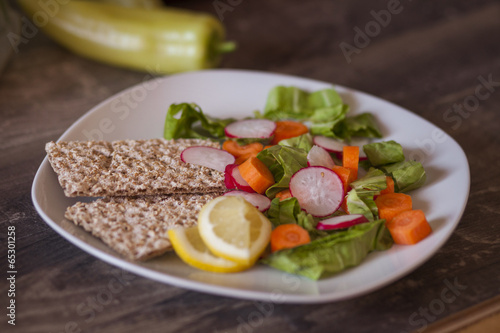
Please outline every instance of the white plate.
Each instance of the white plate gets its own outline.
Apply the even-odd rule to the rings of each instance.
[[[76,202],[76,198],[66,198],[47,159],[43,161],[35,177],[32,189],[32,198],[37,211],[49,226],[72,243],[89,253],[111,264],[148,278],[180,287],[219,295],[273,302],[312,303],[341,300],[364,294],[382,287],[404,276],[429,259],[447,240],[459,222],[467,201],[470,182],[468,162],[462,149],[454,140],[429,122],[398,106],[370,95],[340,86],[335,87],[351,108],[350,115],[367,111],[375,114],[381,126],[385,139],[394,139],[403,145],[406,155],[422,162],[427,172],[428,178],[425,187],[412,192],[414,207],[424,210],[434,232],[419,244],[411,246],[394,246],[388,251],[371,253],[360,265],[333,276],[316,282],[259,265],[246,272],[222,275],[204,272],[185,265],[172,253],[144,263],[127,261],[111,250],[102,242],[63,218],[65,209]],[[248,71],[220,70],[210,70],[176,75],[145,82],[115,95],[95,107],[77,121],[58,140],[119,139],[144,139],[162,137],[165,113],[171,103],[192,102],[199,104],[205,113],[219,117],[242,117],[251,115],[254,110],[263,110],[269,89],[277,85],[289,85],[312,91],[329,87],[329,83],[290,76]]]

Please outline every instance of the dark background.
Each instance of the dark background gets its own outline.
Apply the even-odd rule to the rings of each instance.
[[[5,332],[271,332],[385,332],[430,331],[429,325],[500,294],[500,227],[499,223],[500,183],[500,85],[472,112],[460,117],[461,122],[446,120],[447,110],[474,94],[481,77],[500,83],[500,2],[491,0],[471,1],[401,1],[402,10],[363,48],[347,62],[339,45],[343,42],[353,45],[357,27],[362,28],[373,19],[371,12],[386,9],[389,1],[283,1],[230,1],[232,10],[222,13],[229,39],[238,41],[238,50],[224,58],[221,67],[258,70],[291,74],[331,82],[367,92],[407,108],[441,128],[461,145],[468,156],[471,173],[470,198],[462,219],[448,242],[426,263],[404,278],[368,295],[340,302],[314,305],[264,304],[203,294],[162,284],[124,272],[93,257],[66,241],[47,226],[33,209],[30,190],[34,175],[45,155],[44,143],[56,139],[79,117],[102,100],[144,79],[146,74],[107,66],[73,55],[53,42],[40,32],[16,53],[0,77],[0,251],[5,259],[7,225],[15,225],[17,232],[17,324],[15,328],[6,324],[5,314],[1,313],[0,331]],[[107,305],[94,307],[94,318],[85,309],[112,279],[122,279],[124,287]],[[445,281],[456,282],[465,287],[454,300],[438,311],[430,312],[446,285]],[[167,1],[168,5],[208,12],[217,16],[213,1]],[[6,308],[7,284],[0,283],[0,308]],[[6,261],[2,259],[0,270],[6,272]]]

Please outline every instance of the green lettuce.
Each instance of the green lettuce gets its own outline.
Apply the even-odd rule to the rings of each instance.
[[[263,117],[274,121],[291,118],[294,119],[302,119],[309,118],[313,112],[308,103],[309,93],[295,87],[276,86],[269,92],[264,110]]]
[[[315,135],[319,135],[336,138],[340,138],[335,131],[336,126],[344,120],[349,109],[349,105],[341,104],[340,105],[325,107],[326,108],[317,109],[315,113],[311,116],[310,121],[310,130],[311,134]]]
[[[375,194],[379,194],[383,190],[387,188],[386,176],[384,172],[378,169],[372,167],[368,171],[366,175],[350,184],[351,188],[360,191],[366,191],[364,192],[370,191]]]
[[[282,140],[278,143],[279,145],[292,147],[302,149],[306,151],[307,152],[309,152],[313,145],[313,141],[312,136],[308,133],[292,138]]]
[[[337,137],[341,138],[348,141],[353,137],[382,138],[381,132],[377,124],[374,116],[370,113],[363,113],[355,116],[347,117],[342,121],[335,126],[334,131]]]
[[[290,180],[293,174],[299,170],[307,166],[307,154],[305,150],[298,148],[276,145],[260,152],[257,156],[269,169],[273,175],[274,179],[276,183],[266,190],[266,195],[270,198],[274,198],[277,193],[283,190],[288,189]]]
[[[180,104],[174,104],[170,105],[166,116],[164,128],[164,138],[167,139],[190,138],[198,138],[205,139],[209,138],[216,139],[221,139],[225,137],[224,128],[230,123],[234,121],[232,118],[224,119],[213,118],[205,115],[199,106],[193,103],[182,103]]]
[[[325,237],[319,238],[307,244],[290,249],[277,251],[260,261],[270,266],[293,274],[298,274],[316,280],[322,277],[339,272],[349,267],[358,265],[367,256],[369,252],[376,250],[385,250],[391,247],[393,242],[391,237],[385,226],[385,220],[377,220],[372,222],[356,225],[344,231],[336,232]]]
[[[405,157],[403,151],[402,146],[398,143],[392,140],[388,141],[378,142],[367,144],[362,147],[367,156],[372,166],[377,166],[404,161]]]
[[[309,232],[312,240],[327,235],[327,233],[316,229],[317,222],[319,221],[312,216],[301,209],[297,199],[295,198],[290,198],[280,201],[277,197],[271,201],[271,205],[266,214],[268,218],[274,227],[284,224],[290,224],[292,223],[297,224]]]
[[[373,138],[378,138],[382,137],[381,133],[372,114],[366,113],[350,117],[345,117],[349,110],[349,106],[343,103],[341,96],[332,88],[325,89],[309,93],[296,87],[276,86],[268,94],[266,105],[263,113],[256,112],[256,116],[273,120],[288,119],[297,119],[309,122],[310,131],[312,135],[320,135],[349,141],[352,136],[357,136]]]
[[[257,116],[273,120],[288,119],[293,119],[306,120],[310,122],[310,132],[314,135],[322,135],[330,137],[337,137],[333,131],[334,127],[344,119],[349,108],[348,105],[343,104],[341,97],[334,89],[330,88],[309,93],[296,87],[276,86],[268,94],[266,105],[263,114],[257,114]]]
[[[374,198],[375,193],[372,191],[366,191],[353,189],[348,192],[348,194],[346,197],[346,203],[348,210],[350,214],[361,214],[365,216],[368,220],[372,221],[378,218],[378,209],[375,203]]]
[[[420,187],[425,183],[426,179],[426,173],[421,163],[416,161],[405,161],[391,164],[380,167],[380,169],[390,176],[394,179],[395,187],[396,192],[407,192],[416,189]]]

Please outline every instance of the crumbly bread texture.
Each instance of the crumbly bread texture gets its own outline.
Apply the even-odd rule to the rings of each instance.
[[[198,214],[204,204],[222,193],[208,193],[206,194],[183,194],[167,196],[122,197],[105,197],[89,203],[79,202],[68,208],[65,213],[65,217],[100,239],[113,249],[131,260],[145,260],[163,254],[172,248],[167,233],[168,229],[179,226],[188,227],[196,225]]]
[[[151,139],[149,140],[123,140],[110,142],[102,141],[86,141],[50,142],[46,144],[46,150],[50,164],[58,176],[59,182],[67,197],[84,196],[96,197],[107,196],[135,196],[186,193],[207,193],[224,191],[224,173],[205,167],[182,162],[180,155],[185,148],[192,146],[207,146],[216,148],[220,147],[219,143],[208,140],[192,139],[167,140],[163,139]]]

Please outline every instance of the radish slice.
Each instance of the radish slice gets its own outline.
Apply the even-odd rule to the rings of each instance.
[[[339,176],[330,169],[319,166],[313,166],[301,169],[294,174],[291,179],[289,184],[291,195],[297,199],[302,209],[316,217],[322,217],[327,216],[335,212],[340,206],[344,198],[344,193],[343,184]]]
[[[241,190],[247,192],[251,193],[255,192],[243,177],[242,177],[237,164],[231,171],[231,175],[236,187]]]
[[[315,136],[313,139],[314,144],[324,149],[328,152],[337,153],[335,154],[342,153],[343,151],[343,147],[347,145],[346,144],[342,142],[328,137],[322,136]]]
[[[225,127],[225,132],[226,136],[233,138],[269,138],[273,135],[276,128],[275,122],[265,119],[248,119],[234,122]]]
[[[320,230],[331,230],[347,228],[359,224],[369,222],[369,221],[364,215],[360,214],[354,214],[348,215],[337,216],[327,219],[318,222],[317,229]]]
[[[356,137],[351,139],[350,144],[351,145],[360,147],[359,154],[359,160],[361,161],[366,160],[368,159],[365,153],[364,152],[363,147],[364,145],[372,142],[372,140],[368,138]]]
[[[322,166],[331,169],[335,166],[335,164],[332,158],[328,152],[325,149],[320,147],[316,145],[314,145],[309,152],[307,156],[308,166]]]
[[[234,164],[229,164],[225,167],[224,176],[224,181],[226,188],[231,189],[235,189],[236,187],[236,185],[232,176],[232,170],[238,165]]]
[[[323,136],[315,136],[313,139],[314,144],[319,146],[319,147],[323,148],[328,152],[335,153],[337,158],[342,159],[343,153],[343,147],[349,145],[345,143],[331,138]],[[371,142],[371,140],[366,138],[352,138],[349,146],[360,146],[360,153],[359,157],[360,161],[368,159],[362,148],[366,144]]]
[[[235,159],[233,155],[223,150],[211,147],[197,146],[193,146],[187,148],[183,150],[180,156],[181,160],[186,163],[190,163],[198,165],[207,167],[222,172],[224,172],[227,165],[235,163]]]
[[[271,205],[271,200],[267,197],[263,195],[256,193],[250,193],[243,191],[234,190],[228,192],[223,195],[226,196],[241,196],[250,203],[256,207],[259,211],[263,212],[269,209]]]

